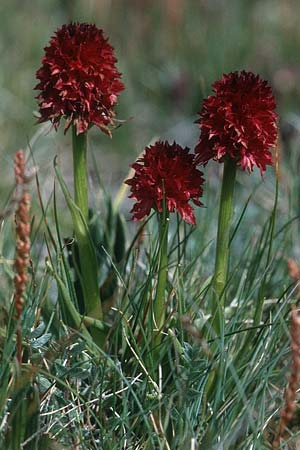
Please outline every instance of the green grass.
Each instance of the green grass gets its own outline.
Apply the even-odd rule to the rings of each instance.
[[[291,304],[297,302],[297,292],[287,273],[287,257],[292,256],[293,234],[298,226],[295,210],[287,216],[278,213],[273,237],[270,226],[275,192],[274,182],[259,183],[249,200],[249,186],[243,186],[246,173],[239,173],[236,195],[241,198],[235,210],[231,250],[230,276],[227,288],[226,320],[224,335],[217,339],[206,331],[205,317],[210,311],[210,283],[213,267],[216,226],[216,197],[221,182],[210,177],[204,200],[206,207],[197,211],[198,225],[194,230],[173,215],[170,225],[169,248],[168,305],[166,319],[165,337],[161,345],[159,368],[149,358],[149,315],[157,271],[156,259],[158,230],[155,216],[150,217],[143,230],[143,237],[134,235],[139,228],[128,222],[126,228],[126,252],[117,262],[114,251],[116,243],[116,217],[110,206],[109,194],[102,192],[103,203],[97,206],[101,212],[97,225],[101,234],[96,243],[100,276],[105,281],[112,308],[105,318],[112,328],[105,351],[100,350],[83,331],[77,332],[69,328],[59,301],[62,294],[45,262],[47,257],[71,298],[76,304],[76,294],[72,280],[73,275],[62,240],[68,231],[68,221],[59,222],[62,196],[58,189],[35,217],[32,233],[32,281],[28,287],[22,323],[26,364],[23,369],[28,374],[19,381],[18,370],[14,357],[15,327],[10,318],[13,313],[11,302],[12,297],[13,221],[9,216],[3,220],[1,230],[2,278],[7,290],[1,289],[2,305],[2,332],[0,408],[1,448],[10,448],[13,433],[20,433],[20,439],[28,443],[24,448],[46,448],[115,449],[125,448],[170,449],[196,448],[257,449],[268,448],[268,435],[272,435],[278,421],[278,408],[283,402],[282,394],[289,362],[289,339],[288,320]],[[263,323],[253,329],[253,321],[263,282],[264,289]],[[278,211],[285,207],[287,186],[279,185]],[[255,204],[255,197],[271,196],[269,211],[265,212],[265,205]],[[213,370],[221,374],[207,392],[205,386]],[[34,412],[25,414],[25,423],[21,432],[20,406]],[[37,389],[39,401],[32,400],[31,389]],[[296,170],[285,160],[285,171]],[[256,223],[256,216],[264,215],[264,222]],[[32,194],[37,189],[32,185]]]

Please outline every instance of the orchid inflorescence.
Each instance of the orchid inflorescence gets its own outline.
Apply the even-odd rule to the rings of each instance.
[[[75,125],[77,134],[84,133],[93,123],[106,133],[110,133],[108,126],[114,124],[115,113],[114,109],[119,94],[125,87],[120,80],[121,76],[115,65],[117,61],[113,48],[105,37],[102,30],[93,25],[82,23],[71,23],[60,27],[51,39],[49,44],[45,49],[45,55],[42,60],[42,65],[35,76],[40,80],[35,89],[41,91],[38,96],[40,111],[39,123],[50,120],[57,130],[62,118],[65,118],[65,131],[67,131],[71,124]]]

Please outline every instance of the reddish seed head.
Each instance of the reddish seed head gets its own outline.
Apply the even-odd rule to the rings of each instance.
[[[294,416],[296,406],[297,394],[297,390],[299,386],[300,374],[299,370],[300,364],[300,320],[299,311],[293,307],[291,315],[291,324],[290,333],[291,339],[292,361],[291,373],[289,379],[288,385],[285,391],[284,398],[285,396],[285,404],[280,413],[280,420],[277,433],[272,444],[272,450],[279,449],[282,436],[283,438],[287,426]]]
[[[114,123],[114,108],[119,94],[125,87],[120,80],[121,76],[115,65],[117,61],[114,55],[114,50],[105,37],[102,30],[93,25],[82,23],[72,23],[60,27],[50,41],[49,46],[45,47],[45,55],[42,60],[42,65],[35,75],[40,81],[34,89],[42,91],[38,96],[41,117],[38,122],[52,121],[53,125],[57,129],[63,116],[66,120],[65,131],[74,123],[78,135],[83,132],[92,124],[96,125],[105,132],[109,133],[107,126]]]
[[[18,150],[15,156],[14,163],[15,161],[15,172],[16,184],[19,185],[23,184],[24,182],[24,176],[25,166],[24,155],[23,150]]]
[[[272,165],[272,156],[270,149],[275,145],[277,137],[277,115],[275,111],[276,103],[269,84],[252,73],[243,71],[239,73],[236,71],[223,76],[221,80],[214,83],[213,88],[215,93],[204,100],[198,123],[202,132],[194,152],[198,153],[198,161],[205,164],[212,158],[222,163],[224,157],[233,158],[242,169],[251,172],[254,166],[258,167],[263,174],[267,165]]]
[[[202,195],[202,186],[204,182],[203,175],[196,167],[195,155],[189,153],[189,148],[183,148],[174,142],[173,144],[159,141],[153,145],[146,147],[143,156],[138,159],[132,166],[135,171],[135,176],[125,182],[131,187],[131,193],[130,197],[137,200],[131,211],[134,220],[140,220],[149,214],[152,208],[159,212],[163,212],[163,202],[165,197],[167,211],[171,212],[178,211],[185,222],[195,225],[195,218],[193,209],[189,202],[191,201],[200,207],[202,204],[199,199]]]

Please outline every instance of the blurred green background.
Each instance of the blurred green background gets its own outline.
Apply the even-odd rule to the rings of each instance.
[[[93,22],[104,30],[116,52],[126,89],[119,97],[118,118],[128,120],[123,126],[116,130],[111,140],[94,127],[90,135],[91,144],[98,156],[106,184],[113,186],[127,174],[129,165],[149,141],[155,138],[170,138],[193,148],[200,132],[194,122],[201,105],[201,98],[211,92],[211,83],[225,72],[244,69],[259,73],[271,82],[277,97],[278,111],[281,115],[284,138],[298,135],[299,122],[300,70],[300,29],[298,21],[300,14],[300,4],[298,0],[266,0],[260,1],[222,0],[24,0],[0,0],[0,47],[1,59],[0,82],[0,122],[1,186],[2,192],[12,185],[13,155],[18,148],[24,148],[34,135],[31,145],[45,184],[49,178],[49,186],[53,184],[52,160],[57,153],[61,156],[66,173],[71,154],[68,148],[70,144],[70,132],[65,138],[61,132],[48,132],[49,127],[35,125],[34,111],[37,110],[34,87],[36,83],[35,74],[40,65],[43,49],[56,29],[71,20]]]

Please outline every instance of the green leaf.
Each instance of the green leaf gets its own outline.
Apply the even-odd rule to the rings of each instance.
[[[121,214],[117,213],[116,217],[115,232],[114,250],[113,252],[116,263],[120,263],[123,259],[125,255],[126,239],[126,225],[123,217]]]

